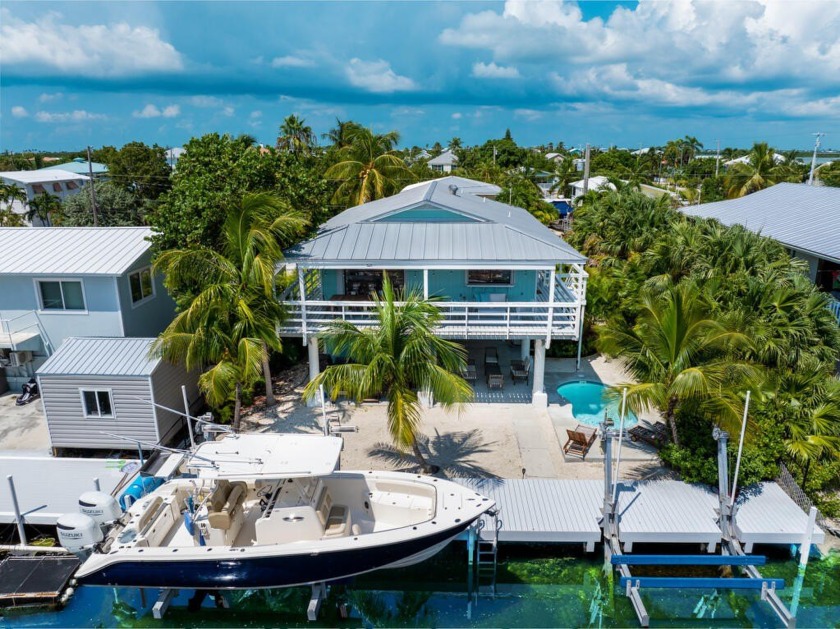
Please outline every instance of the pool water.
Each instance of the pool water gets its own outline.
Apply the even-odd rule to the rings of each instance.
[[[620,400],[612,400],[607,397],[609,387],[603,384],[589,381],[578,381],[561,384],[557,389],[557,393],[571,403],[574,418],[581,423],[593,426],[598,426],[603,422],[605,413],[618,425],[620,416]],[[625,426],[634,426],[638,420],[636,416],[628,410],[625,420]]]
[[[496,596],[470,594],[465,545],[456,541],[434,558],[407,569],[378,571],[343,585],[332,585],[315,624],[305,621],[310,588],[231,592],[231,609],[217,609],[209,596],[199,611],[189,612],[186,605],[191,592],[180,592],[162,621],[153,620],[150,612],[157,594],[150,590],[143,602],[137,590],[80,587],[66,608],[59,612],[7,616],[0,620],[0,626],[27,627],[361,627],[638,627],[632,606],[623,593],[612,571],[604,571],[603,558],[597,553],[586,555],[569,546],[508,545],[500,548]],[[760,601],[760,592],[642,589],[643,598],[654,626],[705,627],[712,625],[730,627],[778,627],[779,621],[766,602]],[[837,627],[840,610],[840,555],[831,555],[823,560],[812,560],[799,584],[798,627]],[[760,569],[765,576],[785,578],[786,586],[779,594],[788,605],[796,594],[796,562],[777,549],[772,549],[767,564]]]

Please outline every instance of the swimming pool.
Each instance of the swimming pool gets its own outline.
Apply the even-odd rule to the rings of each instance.
[[[609,387],[603,384],[589,381],[577,381],[561,384],[557,389],[557,393],[571,403],[574,417],[580,422],[588,425],[597,426],[603,421],[605,412],[618,425],[620,416],[620,401],[609,401],[606,396]],[[625,426],[631,426],[636,424],[638,420],[632,412],[628,411],[625,420]]]

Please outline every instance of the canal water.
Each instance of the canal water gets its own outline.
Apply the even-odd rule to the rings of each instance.
[[[150,590],[144,602],[137,590],[80,587],[66,608],[58,612],[7,615],[0,624],[7,627],[510,627],[638,627],[633,609],[597,553],[589,557],[558,546],[501,546],[496,595],[469,595],[465,546],[457,541],[431,560],[410,568],[372,573],[341,585],[332,586],[316,623],[305,620],[310,588],[229,593],[230,609],[217,608],[209,596],[197,611],[188,610],[189,592],[177,596],[162,622],[153,619],[150,611],[155,599]],[[643,590],[643,599],[651,615],[651,626],[696,627],[778,627],[781,623],[758,593],[708,590]],[[764,576],[785,578],[787,587],[779,594],[788,605],[798,590],[797,627],[840,627],[840,555],[833,554],[821,560],[811,560],[804,578],[797,587],[797,564],[776,548],[761,571]],[[634,568],[634,574],[694,576],[718,576],[716,568],[666,569]],[[649,548],[650,552],[662,553],[662,548]]]

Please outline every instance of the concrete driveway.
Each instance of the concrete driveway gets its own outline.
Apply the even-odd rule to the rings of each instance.
[[[50,440],[41,398],[27,405],[18,407],[14,403],[19,393],[8,393],[0,396],[0,451],[36,451],[42,453],[50,453]]]

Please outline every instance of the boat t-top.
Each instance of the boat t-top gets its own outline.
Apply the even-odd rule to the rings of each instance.
[[[178,474],[123,510],[111,495],[89,491],[80,498],[80,513],[64,515],[57,522],[61,544],[84,559],[76,577],[81,584],[98,586],[205,589],[275,588],[331,581],[379,569],[407,566],[428,559],[495,505],[493,501],[454,482],[423,475],[378,471],[336,471],[342,444],[341,438],[332,436],[229,434],[180,455]]]

